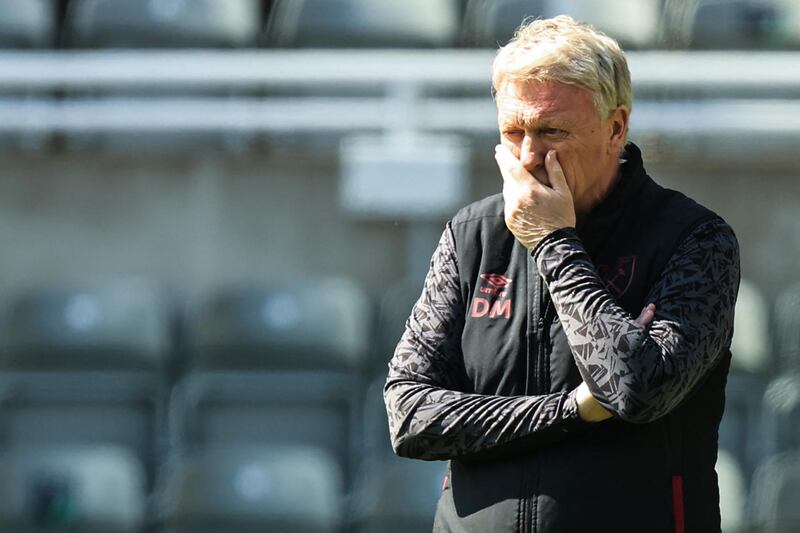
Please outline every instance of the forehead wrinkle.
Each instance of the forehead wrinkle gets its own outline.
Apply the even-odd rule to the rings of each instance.
[[[555,82],[525,82],[521,83],[506,83],[496,94],[496,101],[498,112],[498,124],[506,124],[523,125],[527,128],[534,128],[544,121],[549,125],[559,125],[573,127],[584,125],[588,127],[598,118],[594,110],[594,103],[588,90]],[[591,106],[591,113],[587,112]]]
[[[532,128],[544,122],[563,124],[571,122],[564,114],[570,111],[569,107],[564,108],[558,98],[550,98],[534,101],[526,101],[519,98],[515,95],[506,94],[497,98],[499,122],[505,125],[511,124],[522,125]]]
[[[571,123],[569,119],[560,114],[557,110],[553,111],[549,110],[541,110],[534,107],[524,106],[516,106],[516,109],[499,109],[499,123],[503,125],[516,125],[523,126],[527,129],[534,129],[541,124],[558,125],[565,125]]]

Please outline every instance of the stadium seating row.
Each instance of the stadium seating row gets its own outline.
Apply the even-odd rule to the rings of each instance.
[[[564,12],[594,24],[631,48],[783,48],[800,46],[800,7],[792,0],[703,0],[688,2],[668,0],[608,0],[601,3],[588,0],[191,0],[3,0],[0,4],[0,46],[45,48],[57,45],[72,48],[117,47],[149,48],[156,47],[210,47],[233,48],[263,46],[278,47],[443,47],[466,46],[492,47],[507,40],[525,17],[547,17]]]
[[[0,525],[5,532],[45,528],[93,531],[287,531],[364,531],[407,531],[428,530],[444,466],[422,463],[400,468],[389,447],[381,395],[382,375],[367,394],[369,340],[372,335],[371,306],[360,288],[343,280],[318,280],[274,289],[231,287],[207,298],[186,321],[185,362],[171,366],[169,357],[175,350],[170,306],[156,286],[138,279],[87,287],[26,289],[13,297],[2,313],[3,340],[0,361],[0,473],[0,492],[10,496],[0,507]]]
[[[2,531],[31,527],[67,526],[94,530],[84,523],[99,524],[102,531],[139,531],[146,527],[168,531],[194,531],[253,531],[297,529],[301,531],[428,531],[444,464],[402,461],[391,454],[381,393],[386,362],[419,289],[400,285],[388,291],[380,306],[376,329],[372,326],[370,301],[354,283],[326,278],[277,288],[231,287],[210,295],[177,321],[157,286],[137,279],[82,288],[42,288],[23,291],[11,298],[0,319],[3,342],[0,360],[0,494],[8,494],[0,506]],[[726,414],[720,432],[723,512],[731,524],[772,523],[774,514],[788,511],[764,494],[766,490],[790,501],[782,491],[795,491],[797,468],[770,466],[790,462],[800,448],[800,375],[789,358],[775,378],[768,343],[767,305],[754,286],[744,281],[740,295]],[[780,295],[777,310],[793,310],[800,299],[800,285]],[[782,342],[797,340],[790,323],[796,316],[775,317]],[[746,512],[734,502],[749,495],[760,505]],[[781,344],[778,352],[790,358],[797,346]],[[183,331],[182,342],[173,341],[175,329]],[[170,355],[177,351],[184,355],[170,364]]]

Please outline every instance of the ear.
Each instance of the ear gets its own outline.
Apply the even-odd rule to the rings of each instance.
[[[610,153],[617,154],[621,151],[625,143],[628,130],[629,114],[628,108],[624,105],[619,105],[612,113],[608,119],[610,139],[609,137],[609,149]]]

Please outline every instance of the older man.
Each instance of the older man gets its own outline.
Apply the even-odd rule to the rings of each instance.
[[[627,61],[615,41],[585,25],[563,16],[526,24],[498,54],[492,68],[501,141],[494,152],[503,181],[503,192],[465,207],[448,223],[432,259],[430,272],[390,364],[385,393],[392,442],[398,455],[427,460],[451,460],[434,523],[434,531],[507,532],[712,532],[720,530],[717,478],[714,471],[739,273],[738,245],[731,229],[720,217],[679,193],[660,187],[645,173],[639,149],[626,141],[632,98]]]

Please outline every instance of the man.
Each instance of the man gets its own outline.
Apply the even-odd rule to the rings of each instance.
[[[385,395],[393,447],[400,456],[430,460],[451,460],[434,522],[434,531],[481,532],[712,532],[720,530],[717,478],[714,471],[739,273],[738,246],[731,228],[715,214],[677,192],[661,188],[646,175],[638,147],[626,141],[632,96],[626,59],[615,41],[567,16],[527,23],[498,54],[492,68],[501,140],[494,154],[503,180],[503,192],[464,208],[449,222],[435,251],[423,290],[390,363]]]

